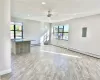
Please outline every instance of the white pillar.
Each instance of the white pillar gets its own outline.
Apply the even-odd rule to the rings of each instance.
[[[1,75],[11,72],[11,48],[10,33],[10,0],[0,0],[0,75]]]
[[[52,28],[52,23],[49,23],[49,44],[51,44],[51,40]]]

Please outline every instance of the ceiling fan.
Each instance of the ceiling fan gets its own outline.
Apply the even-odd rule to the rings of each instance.
[[[50,18],[53,16],[72,16],[79,15],[86,14],[86,12],[82,13],[77,13],[73,14],[75,13],[71,14],[67,14],[63,13],[53,12],[50,10],[48,10],[47,17]],[[87,13],[88,13],[88,12],[87,11]]]
[[[51,11],[49,9],[47,16],[48,17],[50,18],[52,15]]]
[[[53,20],[61,19],[64,18],[68,18],[66,17],[70,18],[68,17],[72,18],[72,17],[77,15],[81,15],[83,13],[70,14],[63,13],[59,12],[56,11],[56,12],[50,9],[48,10],[42,11],[39,13],[34,13],[33,15],[36,17],[40,17],[44,20],[48,20],[50,22]]]
[[[67,16],[71,16],[73,14],[68,14],[56,12],[51,10],[47,10],[39,13],[33,13],[34,16],[40,16],[49,18],[54,17],[56,17]]]
[[[51,18],[53,16],[72,16],[74,14],[64,14],[60,13],[60,14],[57,12],[53,12],[50,10],[48,10],[47,15],[48,18]]]

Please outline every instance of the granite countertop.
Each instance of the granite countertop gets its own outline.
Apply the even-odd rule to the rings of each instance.
[[[12,39],[12,41],[16,42],[20,42],[29,41],[35,41],[35,40],[23,39]]]

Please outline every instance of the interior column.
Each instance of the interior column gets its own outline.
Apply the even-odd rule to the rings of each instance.
[[[0,75],[6,74],[10,72],[11,72],[11,48],[10,33],[10,0],[0,0]]]
[[[52,23],[49,23],[49,44],[51,44],[51,40],[52,28]]]

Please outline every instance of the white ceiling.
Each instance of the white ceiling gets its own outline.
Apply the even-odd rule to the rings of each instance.
[[[76,18],[87,16],[91,15],[98,14],[100,13],[100,0],[12,0],[11,5],[11,14],[14,18],[15,17],[26,19],[41,21],[46,22],[57,22],[71,19]],[[51,10],[53,15],[51,16],[53,17],[49,18],[45,15],[47,15],[48,10]],[[44,4],[43,6],[42,2],[46,2],[45,6]]]

